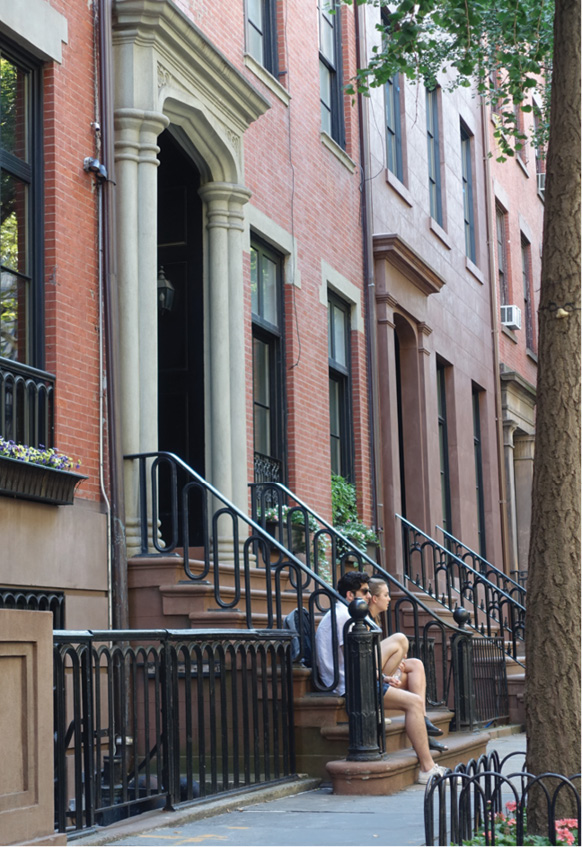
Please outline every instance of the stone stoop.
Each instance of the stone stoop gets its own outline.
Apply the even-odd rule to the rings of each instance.
[[[349,744],[349,728],[344,697],[314,692],[311,687],[310,669],[295,667],[294,672],[294,717],[297,772],[328,781],[331,777],[335,793],[392,794],[415,782],[418,772],[418,761],[406,734],[403,713],[391,710],[386,716],[386,752],[377,763],[365,763],[365,773],[357,777],[351,767],[356,764],[361,770],[363,763],[347,763],[347,773],[345,759]],[[485,752],[489,734],[485,732],[448,732],[453,713],[446,709],[435,709],[428,712],[431,720],[444,731],[439,740],[448,744],[449,750],[444,752],[431,751],[435,761],[451,768],[472,758],[477,758]]]
[[[128,563],[128,588],[130,623],[133,628],[142,629],[166,628],[171,629],[201,628],[222,629],[246,629],[245,590],[241,584],[238,608],[224,608],[218,605],[215,599],[211,573],[199,582],[186,578],[181,558],[170,556],[133,557]],[[250,568],[250,582],[253,614],[252,621],[253,628],[265,628],[268,624],[268,598],[264,569]],[[220,563],[220,597],[223,602],[231,603],[235,597],[234,578],[234,565]],[[282,579],[282,611],[284,616],[296,608],[296,592],[288,585],[289,579],[286,574]],[[193,574],[202,573],[204,564],[201,558],[190,558],[189,567]],[[201,555],[201,551],[191,549],[191,555]],[[273,598],[271,613],[275,614],[275,604]]]
[[[411,747],[386,754],[379,760],[368,762],[349,762],[344,759],[330,762],[327,769],[331,778],[334,794],[384,796],[393,794],[415,783],[419,770],[418,760]],[[452,769],[459,763],[479,758],[485,752],[490,736],[486,731],[472,733],[455,733],[446,737],[450,750],[444,753],[432,753],[434,760],[439,764]],[[430,713],[431,719],[435,716]]]

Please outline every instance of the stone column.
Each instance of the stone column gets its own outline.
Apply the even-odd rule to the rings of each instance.
[[[506,480],[506,509],[508,521],[508,541],[509,547],[508,552],[509,570],[513,570],[518,568],[518,555],[516,509],[515,492],[514,463],[514,434],[516,427],[514,421],[503,421],[504,445],[504,457]]]
[[[423,530],[429,535],[433,537],[435,524],[431,492],[433,488],[430,483],[431,455],[438,455],[438,452],[431,451],[430,436],[434,431],[434,427],[428,427],[428,421],[434,418],[429,414],[431,393],[431,387],[433,379],[432,372],[431,350],[428,340],[433,330],[424,322],[418,324],[418,359],[419,381],[419,406],[420,432],[422,447],[422,457],[424,520]],[[433,447],[438,447],[438,442]]]
[[[244,216],[243,207],[250,198],[250,190],[238,186],[232,186],[229,208],[229,230],[228,234],[229,250],[230,359],[230,397],[232,421],[231,432],[231,451],[233,460],[232,497],[234,503],[247,514],[248,508],[248,478],[246,417],[247,411],[245,344],[245,332],[246,322],[243,317],[245,313],[244,292],[242,235],[244,228]]]
[[[530,538],[533,471],[535,436],[531,435],[519,435],[514,438],[514,478],[515,508],[517,531],[517,569],[527,571],[528,567],[529,543]]]
[[[134,109],[118,109],[115,113],[115,151],[117,190],[118,289],[120,316],[121,397],[122,445],[124,454],[157,450],[157,172],[157,136],[169,123],[163,114]],[[140,533],[137,464],[125,463],[126,528],[128,556],[136,555],[140,547]]]
[[[209,183],[201,187],[199,192],[206,208],[206,222],[208,234],[208,271],[207,288],[208,342],[207,346],[209,361],[206,368],[207,396],[209,403],[206,432],[209,448],[208,476],[210,483],[231,501],[233,493],[232,484],[232,456],[231,433],[232,420],[231,409],[231,355],[229,285],[229,212],[230,186],[219,183]]]
[[[377,298],[377,335],[381,433],[382,471],[382,482],[384,502],[384,536],[386,569],[398,578],[403,579],[402,532],[400,523],[394,515],[401,512],[400,461],[399,450],[397,412],[398,406],[394,346],[394,308],[396,301],[388,294],[379,294]],[[378,277],[378,267],[375,275]]]
[[[229,500],[246,513],[248,509],[248,483],[246,425],[246,369],[244,284],[242,261],[243,206],[250,197],[250,192],[242,186],[215,182],[201,186],[200,195],[205,204],[208,236],[207,323],[207,339],[208,362],[206,370],[208,407],[207,430],[209,481]],[[232,557],[232,538],[221,528],[218,533],[222,560]],[[239,527],[242,542],[244,538],[244,527]]]

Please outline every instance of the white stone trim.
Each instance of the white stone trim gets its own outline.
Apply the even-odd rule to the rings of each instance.
[[[328,292],[330,289],[340,296],[344,300],[350,304],[350,319],[351,329],[364,333],[364,321],[362,313],[362,290],[338,272],[323,259],[321,261],[322,279],[320,290],[320,303],[327,308],[328,302]]]
[[[45,0],[0,0],[0,23],[3,33],[25,48],[44,60],[62,62],[62,43],[68,43],[68,23],[66,18],[55,9]]]
[[[291,96],[287,89],[279,83],[277,79],[258,62],[251,54],[245,53],[243,58],[245,65],[267,87],[285,106],[289,106]]]
[[[293,235],[251,204],[246,207],[245,232],[245,251],[250,253],[251,230],[268,243],[284,256],[284,283],[294,285],[301,289],[301,273],[298,266],[297,251],[297,240]]]
[[[356,169],[356,163],[349,156],[327,132],[321,130],[320,135],[321,143],[339,160],[350,173],[354,173]]]

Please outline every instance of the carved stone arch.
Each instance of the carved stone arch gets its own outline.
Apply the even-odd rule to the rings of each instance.
[[[180,142],[185,151],[192,159],[200,172],[202,185],[212,181],[236,185],[242,182],[239,163],[240,149],[240,138],[234,133],[226,129],[219,121],[213,120],[196,98],[184,92],[176,90],[169,90],[161,106],[163,112],[170,120],[170,131],[173,132],[173,127],[179,127],[182,131],[179,137]]]
[[[204,244],[205,338],[209,351],[204,368],[208,438],[206,476],[226,497],[245,508],[247,504],[245,402],[244,292],[241,285],[243,252],[244,206],[251,194],[244,185],[243,136],[249,125],[267,111],[269,103],[199,28],[170,0],[115,0],[112,37],[113,48],[118,267],[121,353],[122,441],[124,454],[156,451],[158,446],[157,341],[157,195],[158,137],[165,128],[180,136],[179,140],[201,174],[201,193],[206,231]],[[125,479],[128,553],[135,552],[140,533],[136,476],[129,469]]]

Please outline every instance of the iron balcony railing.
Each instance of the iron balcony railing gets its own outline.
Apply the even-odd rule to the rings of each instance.
[[[436,529],[444,536],[444,545],[459,558],[466,562],[468,561],[472,568],[500,588],[507,594],[512,597],[522,606],[526,606],[527,589],[524,585],[504,573],[498,568],[445,530],[437,525]],[[511,573],[523,574],[523,571],[515,571]],[[523,576],[519,578],[523,581]]]
[[[295,774],[291,639],[289,631],[133,630],[127,631],[54,631],[55,808],[55,829],[72,834],[156,808],[170,809],[197,799],[284,780]]]
[[[407,580],[432,596],[447,609],[453,610],[469,601],[471,605],[472,618],[470,625],[474,630],[489,637],[503,637],[506,653],[523,666],[523,648],[525,625],[525,607],[513,596],[490,580],[487,575],[469,564],[446,547],[440,544],[398,514],[402,526],[405,575]]]
[[[0,435],[5,439],[35,447],[52,447],[54,442],[55,376],[32,367],[17,362],[0,359]]]

